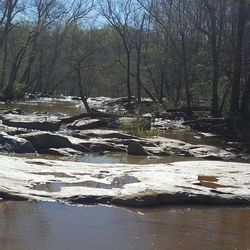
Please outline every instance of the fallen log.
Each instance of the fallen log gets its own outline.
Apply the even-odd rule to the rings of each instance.
[[[109,113],[107,112],[94,111],[90,113],[84,113],[77,115],[69,117],[62,118],[60,119],[62,123],[70,123],[80,119],[87,118],[93,118],[91,119],[100,118],[117,118],[124,117],[124,115],[120,114]],[[127,114],[126,117],[128,116]]]

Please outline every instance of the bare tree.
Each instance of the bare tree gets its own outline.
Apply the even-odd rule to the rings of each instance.
[[[135,10],[133,6],[133,0],[128,0],[124,1],[120,0],[114,1],[110,0],[106,0],[99,3],[99,11],[108,21],[111,25],[116,31],[120,38],[121,38],[126,55],[126,70],[127,88],[128,106],[131,107],[132,92],[131,89],[131,54],[134,47],[135,32],[131,31],[132,27],[134,12]]]

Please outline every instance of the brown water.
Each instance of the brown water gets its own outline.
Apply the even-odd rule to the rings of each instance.
[[[20,109],[26,113],[40,112],[57,113],[61,113],[67,115],[76,115],[82,113],[84,109],[83,106],[80,101],[74,101],[70,99],[62,99],[44,98],[40,98],[42,99],[37,99],[29,101],[19,102],[15,102],[6,104],[4,103],[0,103],[0,111],[5,110]]]
[[[225,141],[224,139],[217,136],[207,136],[201,133],[195,132],[197,131],[187,130],[189,131],[184,130],[182,131],[166,131],[160,135],[167,138],[172,139],[183,141],[192,144],[197,145],[204,144],[202,145],[207,145],[216,146],[221,148],[225,147]]]
[[[136,250],[197,249],[216,249],[220,250],[227,249],[250,249],[250,208],[202,207],[165,207],[150,209],[138,209],[130,210],[123,208],[118,208],[102,206],[83,206],[79,207],[69,206],[57,203],[15,202],[2,202],[0,205],[0,249],[7,250],[67,250],[72,249],[101,250],[123,250],[132,249]]]

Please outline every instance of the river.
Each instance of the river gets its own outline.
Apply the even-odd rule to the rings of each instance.
[[[144,250],[187,249],[250,249],[250,208],[238,207],[166,207],[142,209],[132,209],[102,206],[71,206],[58,203],[26,202],[2,202],[0,205],[0,249],[9,250],[50,250],[86,249],[90,250],[111,249],[127,250],[126,249]]]
[[[182,206],[171,206],[154,208],[134,209],[97,205],[93,206],[73,206],[59,203],[0,201],[0,250],[66,250],[70,249],[103,250],[121,250],[130,249],[141,250],[190,249],[223,249],[250,249],[250,208],[246,207]],[[101,163],[120,163],[141,164],[170,162],[184,159],[180,158],[151,159],[123,155],[118,153],[104,156],[92,155],[79,159],[84,162]],[[81,106],[79,102],[70,103],[55,103],[47,102],[38,104],[34,101],[28,104],[19,104],[14,108],[21,108],[28,112],[40,111],[57,112],[63,111],[67,114],[78,114]],[[183,140],[195,144],[204,143],[214,145],[223,145],[222,140],[217,138],[203,139],[202,135],[192,134],[166,134],[165,136]]]

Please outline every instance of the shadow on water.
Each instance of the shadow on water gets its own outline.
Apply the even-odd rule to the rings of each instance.
[[[122,250],[133,249],[156,250],[176,249],[248,249],[250,245],[250,240],[249,236],[250,228],[250,208],[218,207],[165,207],[149,209],[130,209],[101,206],[81,206],[77,207],[54,203],[52,206],[50,203],[32,202],[0,202],[0,249],[30,250],[51,249],[55,250],[82,249],[89,249],[93,250],[106,249],[117,249]]]

